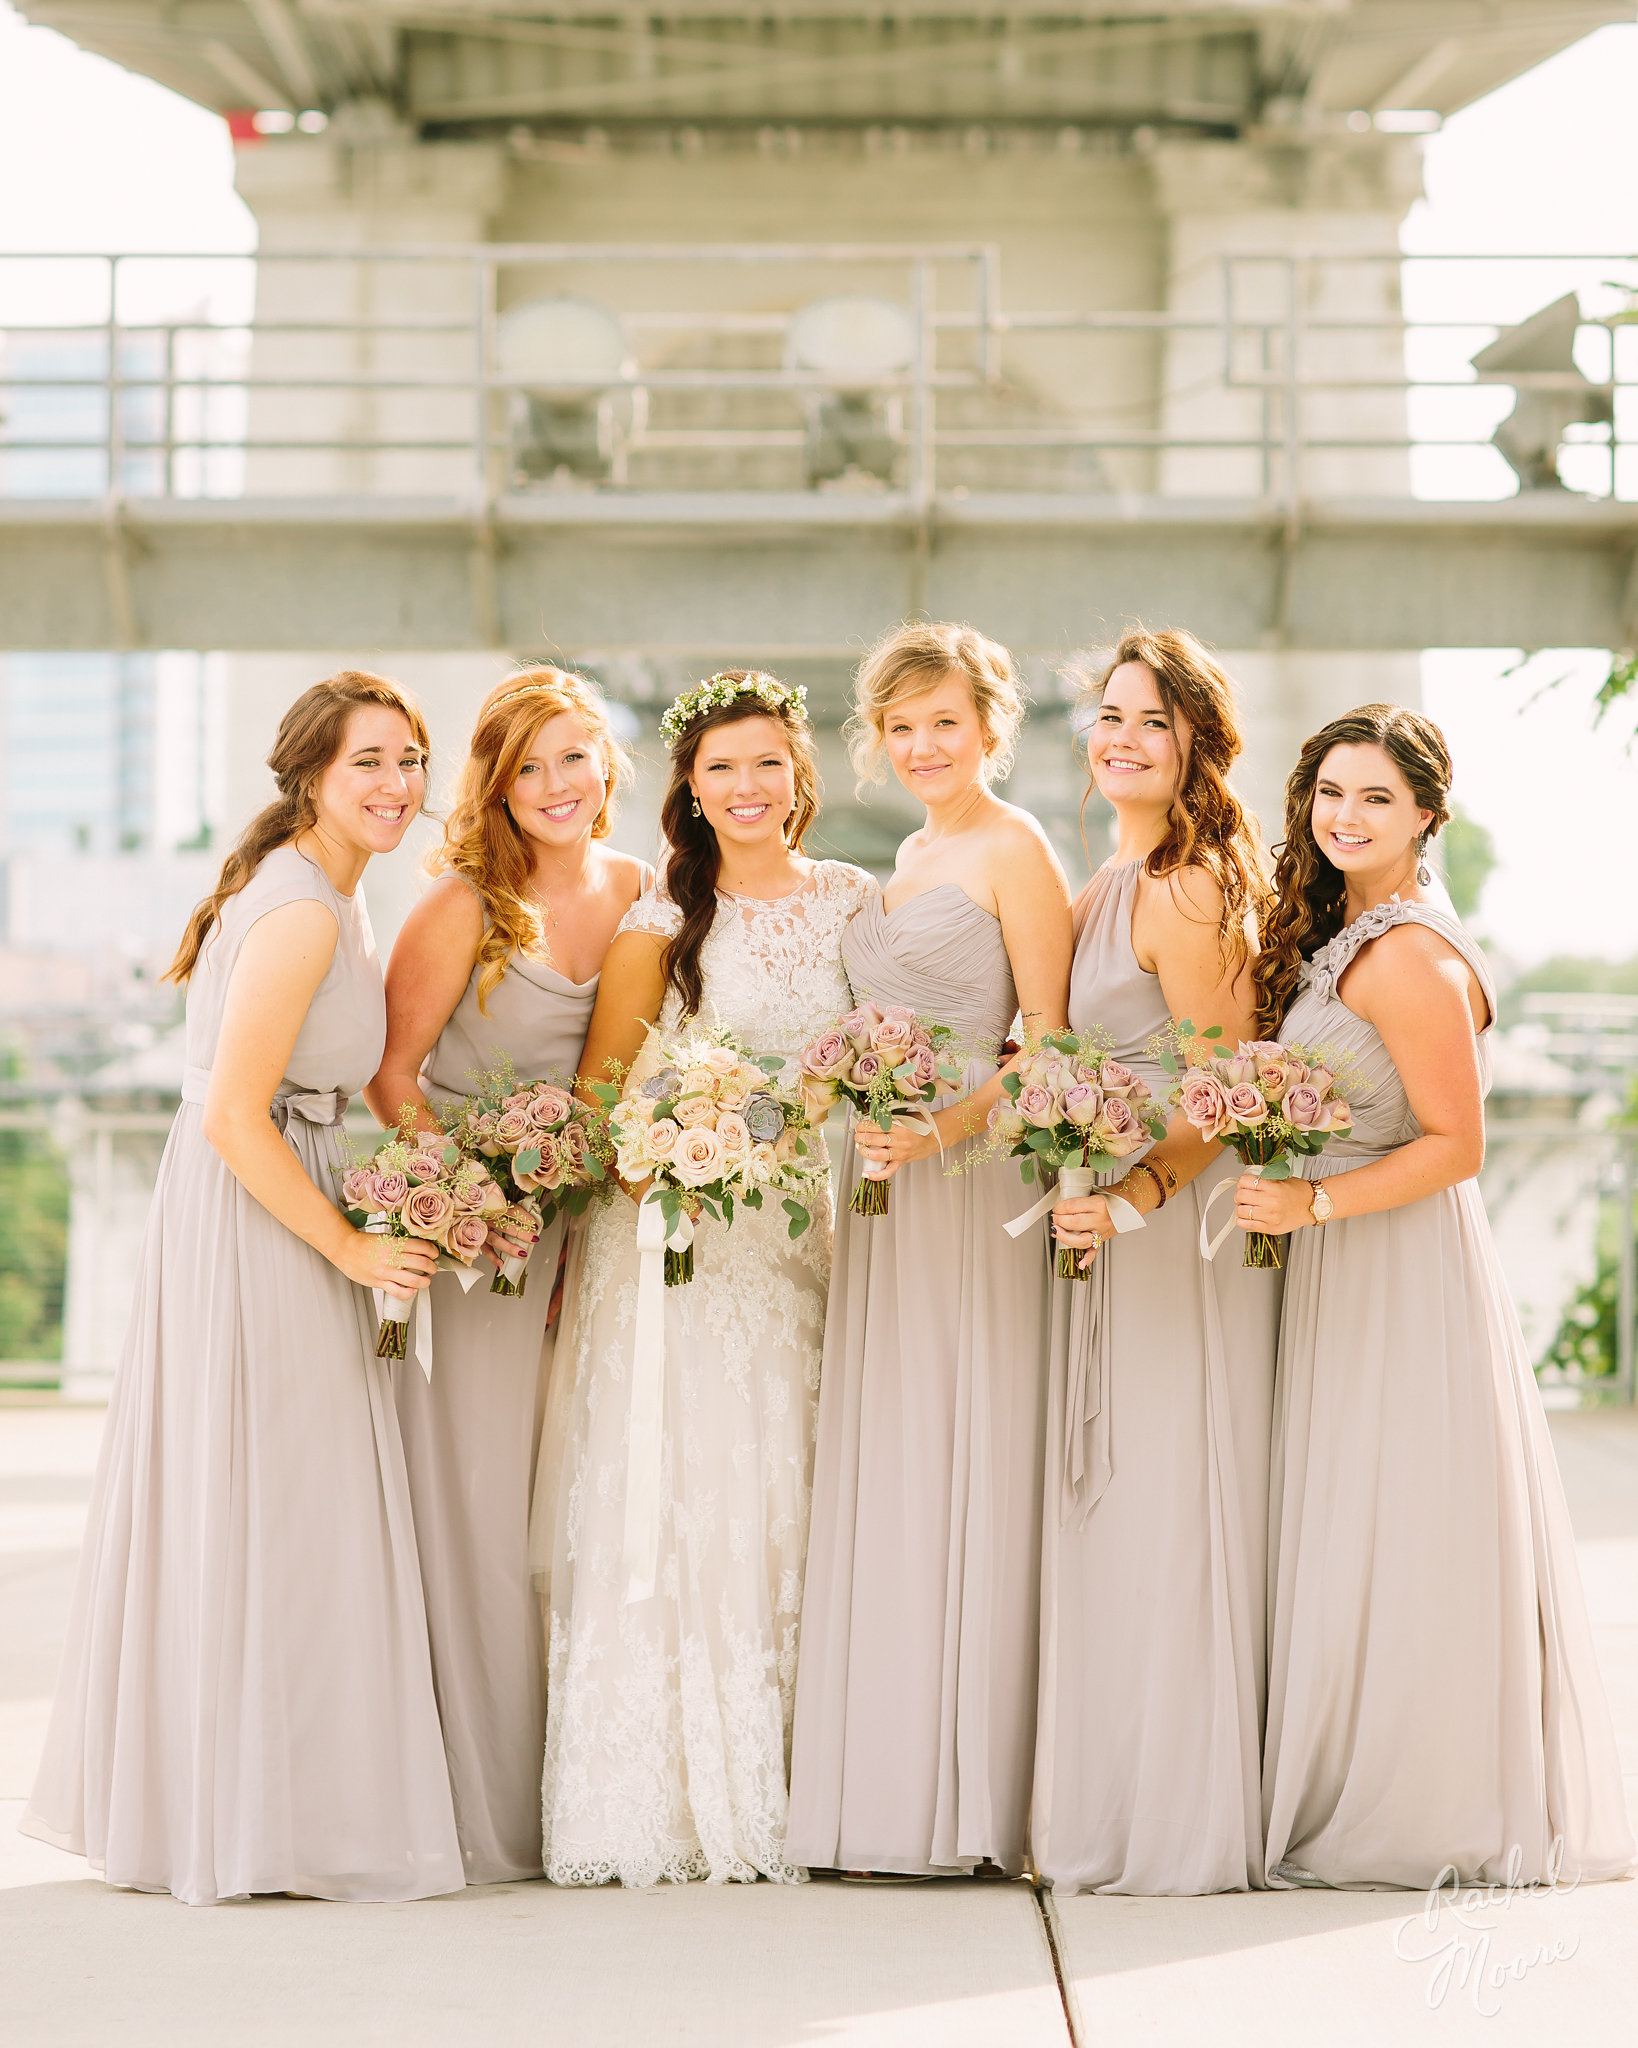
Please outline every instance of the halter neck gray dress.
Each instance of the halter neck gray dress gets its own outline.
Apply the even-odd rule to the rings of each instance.
[[[451,1272],[433,1282],[434,1365],[430,1383],[412,1356],[394,1367],[394,1380],[416,1524],[436,1686],[467,1881],[479,1884],[539,1876],[542,1870],[540,1786],[545,1726],[545,1658],[540,1607],[530,1579],[529,1526],[550,1348],[545,1324],[565,1228],[561,1217],[550,1225],[532,1252],[522,1298],[492,1295],[487,1264],[469,1293]],[[507,1060],[520,1081],[573,1080],[583,1048],[600,976],[578,985],[539,960],[514,956],[480,1013],[477,968],[423,1067],[424,1093],[437,1106],[475,1094],[480,1078]]]
[[[1262,1882],[1259,1763],[1264,1674],[1264,1595],[1268,1450],[1280,1274],[1243,1268],[1237,1239],[1208,1264],[1197,1250],[1201,1209],[1214,1184],[1240,1171],[1232,1153],[1220,1155],[1137,1231],[1104,1245],[1087,1280],[1053,1280],[1042,1581],[1042,1648],[1032,1827],[1034,1863],[1054,1890],[1187,1895],[1249,1888]],[[1081,898],[1069,998],[1070,1026],[1109,1034],[1114,1054],[1160,1095],[1170,1082],[1147,1048],[1169,1018],[1158,978],[1138,965],[1130,933],[1141,867],[1136,862],[1100,869]]]
[[[1451,1864],[1466,1884],[1590,1880],[1623,1875],[1634,1858],[1620,1763],[1589,1625],[1565,1500],[1531,1364],[1497,1257],[1476,1180],[1409,1204],[1293,1232],[1289,1245],[1275,1412],[1270,1549],[1270,1669],[1264,1795],[1269,1881],[1426,1888]],[[1368,911],[1313,956],[1280,1033],[1283,1040],[1334,1047],[1357,1072],[1352,1135],[1302,1167],[1330,1184],[1422,1134],[1380,1035],[1337,995],[1337,984],[1361,949],[1398,924],[1415,922],[1439,934],[1471,968],[1494,1015],[1495,989],[1485,957],[1454,917],[1431,905],[1394,900]]]
[[[311,1180],[333,1200],[347,1156],[340,1115],[379,1065],[386,1032],[381,977],[362,893],[341,897],[320,869],[289,845],[267,855],[246,888],[226,902],[188,986],[184,1097],[165,1149],[143,1244],[132,1316],[113,1392],[47,1745],[23,1831],[85,1856],[109,1882],[202,1904],[242,1894],[293,1891],[330,1899],[395,1901],[460,1890],[463,1880],[427,1648],[426,1622],[398,1424],[367,1295],[254,1201],[203,1136],[202,1111],[234,964],[254,922],[295,901],[319,902],[336,918],[338,947],[299,1032],[271,1112]]]
[[[968,1157],[979,1140],[905,1166],[892,1178],[889,1214],[871,1219],[846,1212],[861,1171],[856,1147],[846,1145],[825,1339],[794,1729],[788,1847],[792,1860],[813,1866],[922,1874],[966,1870],[987,1859],[1015,1874],[1024,1867],[1034,1724],[1047,1257],[1044,1220],[1015,1241],[1000,1227],[1033,1199],[1011,1159]],[[970,1052],[964,1090],[988,1080],[1017,1005],[1000,923],[954,885],[938,885],[887,911],[877,895],[846,929],[842,953],[855,998],[904,1005],[953,1028]]]

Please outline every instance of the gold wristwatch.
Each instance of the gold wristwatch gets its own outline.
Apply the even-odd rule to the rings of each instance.
[[[1311,1212],[1313,1222],[1317,1225],[1323,1225],[1332,1216],[1334,1204],[1322,1181],[1317,1180],[1311,1183]]]

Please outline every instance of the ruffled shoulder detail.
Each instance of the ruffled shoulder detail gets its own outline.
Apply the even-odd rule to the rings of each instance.
[[[1322,1000],[1332,1000],[1336,995],[1337,983],[1363,947],[1400,923],[1420,921],[1419,906],[1404,902],[1397,896],[1366,911],[1319,949],[1304,966],[1299,976],[1299,990],[1313,992]]]
[[[616,936],[629,931],[640,931],[668,938],[673,938],[681,927],[681,911],[663,892],[657,880],[641,894],[622,918],[616,929]]]

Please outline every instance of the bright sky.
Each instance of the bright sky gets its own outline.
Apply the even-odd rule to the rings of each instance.
[[[1638,897],[1602,883],[1628,859],[1638,760],[1624,751],[1632,715],[1593,732],[1587,710],[1605,664],[1599,651],[1539,654],[1523,674],[1502,681],[1518,652],[1436,650],[1423,657],[1425,708],[1445,726],[1458,766],[1458,800],[1493,831],[1503,858],[1476,921],[1522,963],[1562,950],[1629,954],[1638,949]],[[223,125],[212,115],[21,20],[0,0],[0,251],[64,248],[241,251],[254,247],[254,221],[232,191],[232,156]],[[1407,250],[1560,251],[1638,249],[1638,182],[1632,174],[1632,117],[1638,102],[1638,25],[1606,28],[1452,119],[1426,148],[1427,200],[1415,208],[1404,233]],[[1523,314],[1572,285],[1599,281],[1599,265],[1486,271],[1485,288],[1513,293]],[[1543,682],[1562,672],[1571,679],[1524,710]]]

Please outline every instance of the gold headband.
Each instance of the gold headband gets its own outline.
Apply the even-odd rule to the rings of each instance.
[[[563,682],[532,682],[523,685],[492,702],[488,707],[489,712],[495,710],[509,703],[530,694],[543,694],[562,690]],[[580,683],[584,679],[574,676],[567,679],[574,683]]]

